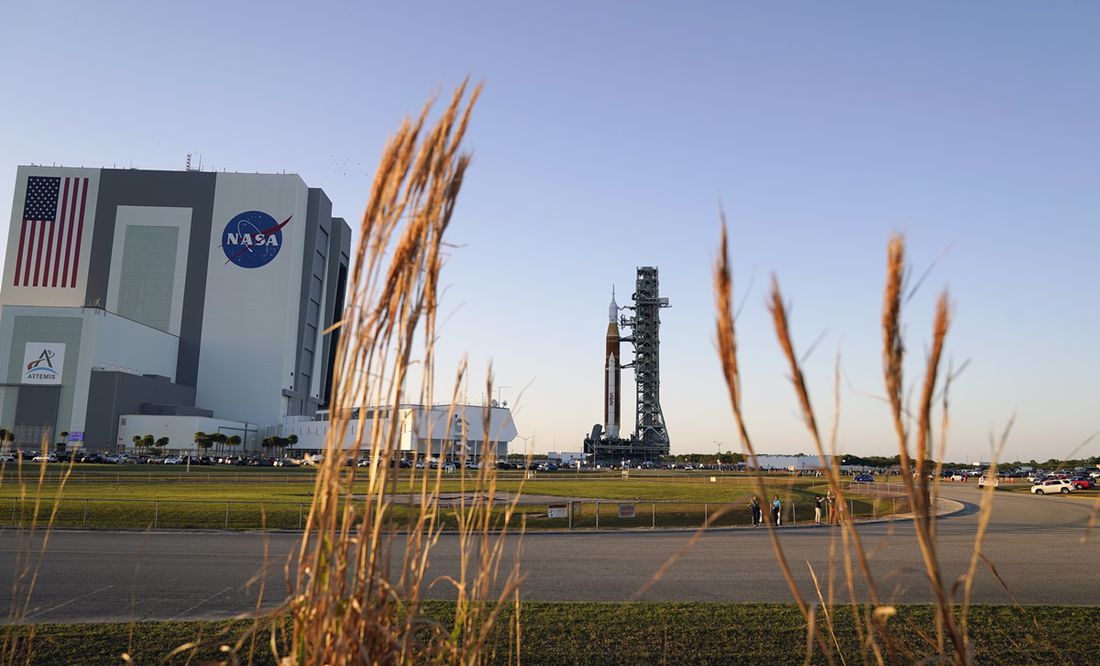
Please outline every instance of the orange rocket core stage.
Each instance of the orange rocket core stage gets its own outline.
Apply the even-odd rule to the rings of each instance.
[[[609,309],[609,320],[605,340],[605,363],[604,370],[605,382],[604,405],[604,431],[609,438],[615,438],[619,437],[621,406],[621,398],[620,339],[617,321],[618,307],[614,300],[614,291]]]

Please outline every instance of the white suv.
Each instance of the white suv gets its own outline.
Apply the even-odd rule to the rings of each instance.
[[[985,475],[979,476],[978,485],[979,488],[985,487],[987,485],[991,485],[995,488],[999,486],[999,480],[996,476],[991,479]]]
[[[1047,479],[1032,486],[1031,491],[1034,494],[1054,494],[1059,493],[1064,494],[1068,494],[1074,491],[1072,482],[1068,480],[1054,478],[1052,479]]]

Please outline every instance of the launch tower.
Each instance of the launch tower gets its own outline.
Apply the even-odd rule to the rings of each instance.
[[[669,439],[660,402],[660,376],[659,349],[660,309],[669,307],[669,300],[659,295],[658,269],[654,267],[639,267],[637,271],[636,287],[632,298],[634,305],[625,307],[634,311],[634,317],[623,317],[616,323],[618,307],[612,295],[605,349],[605,362],[604,425],[597,424],[584,442],[585,452],[592,455],[593,462],[603,460],[654,460],[669,453]],[[620,368],[633,368],[635,372],[636,398],[636,430],[628,439],[619,434]],[[633,364],[618,366],[619,342],[632,343],[635,351]],[[626,337],[619,337],[618,323],[632,330],[632,334]]]
[[[637,270],[636,290],[633,296],[635,317],[624,320],[624,325],[632,327],[633,335],[623,340],[634,344],[635,352],[634,368],[636,388],[636,437],[644,447],[654,449],[658,455],[667,455],[669,451],[669,440],[660,401],[659,331],[660,326],[659,309],[669,307],[668,298],[659,297],[658,269],[654,267],[642,267]]]

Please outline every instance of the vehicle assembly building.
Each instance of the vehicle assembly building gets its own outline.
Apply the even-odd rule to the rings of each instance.
[[[669,439],[660,402],[660,378],[659,347],[660,309],[669,307],[669,299],[660,297],[657,267],[642,267],[637,269],[635,292],[632,297],[634,305],[624,307],[634,311],[634,317],[620,317],[613,290],[609,311],[609,321],[605,337],[603,423],[595,425],[584,443],[584,451],[594,462],[629,459],[634,460],[654,460],[669,453]],[[635,432],[626,438],[621,435],[621,368],[633,368],[635,372],[636,400]],[[634,362],[628,365],[621,365],[621,342],[631,343],[634,347]],[[631,336],[620,337],[619,325],[632,329]]]
[[[254,450],[267,428],[281,428],[286,417],[311,416],[327,402],[336,336],[324,332],[342,313],[350,250],[350,227],[333,213],[330,201],[321,189],[308,187],[298,175],[21,166],[17,173],[0,298],[0,426],[15,433],[17,447],[37,447],[43,439],[99,452],[125,447],[133,431],[170,437],[169,449],[190,448],[196,430],[240,435],[244,450]]]

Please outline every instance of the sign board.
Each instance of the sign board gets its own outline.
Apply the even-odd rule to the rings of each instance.
[[[27,342],[25,350],[20,382],[25,385],[61,385],[65,350],[65,343]]]
[[[83,431],[74,431],[69,433],[68,441],[73,442],[82,442],[84,433]]]
[[[550,504],[548,507],[548,518],[567,518],[569,510],[567,504]]]
[[[620,504],[618,507],[618,517],[625,519],[632,519],[636,517],[635,504]]]

